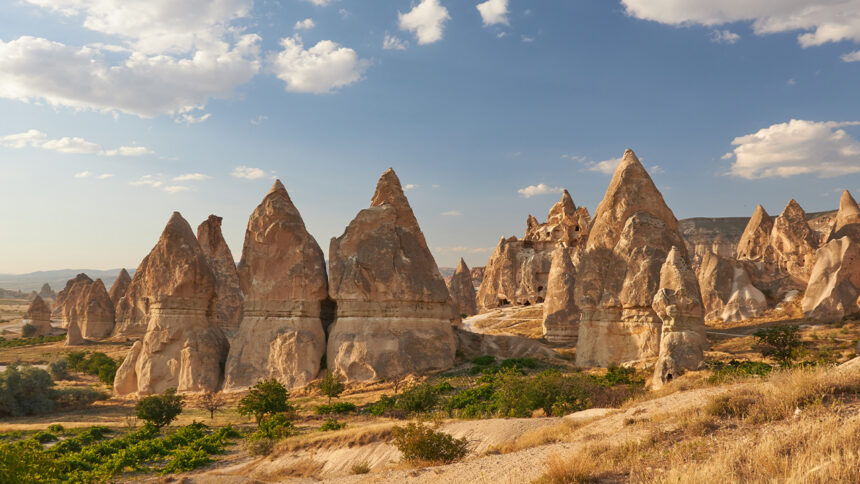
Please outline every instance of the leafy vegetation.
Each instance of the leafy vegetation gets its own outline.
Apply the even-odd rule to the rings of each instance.
[[[345,385],[339,380],[339,376],[331,370],[327,369],[319,385],[321,392],[328,397],[328,403],[330,406],[332,398],[338,397],[345,389]]]
[[[68,378],[68,367],[66,359],[61,359],[49,363],[47,369],[51,376],[55,380],[63,380]]]
[[[6,339],[0,338],[0,348],[8,348],[30,346],[51,343],[64,340],[66,335],[40,335],[35,337],[23,338],[16,338]]]
[[[112,386],[117,369],[119,368],[120,362],[112,358],[101,352],[94,352],[90,354],[81,351],[79,352],[70,352],[66,357],[66,362],[68,369],[79,372],[97,376],[99,380],[108,385]]]
[[[224,406],[225,402],[220,393],[208,391],[199,398],[198,407],[203,410],[210,412],[210,419],[214,419],[214,413],[219,410]]]
[[[5,369],[0,375],[0,417],[14,417],[40,414],[52,411],[56,406],[55,398],[57,394],[52,388],[54,384],[49,373],[44,370],[27,365],[19,367],[13,365]]]
[[[784,366],[788,366],[801,355],[802,347],[799,336],[799,326],[775,326],[769,328],[757,330],[754,334],[758,344],[763,346],[762,355],[766,357],[771,356]]]
[[[251,389],[248,395],[244,396],[239,403],[238,410],[241,415],[250,416],[254,416],[258,425],[267,417],[278,413],[291,412],[295,409],[288,402],[288,393],[285,387],[275,379],[261,381],[254,385]]]
[[[135,412],[137,417],[151,424],[157,429],[164,427],[174,420],[182,411],[184,403],[184,397],[175,394],[175,389],[168,389],[161,395],[152,395],[144,398],[137,402],[135,406]]]
[[[328,405],[320,405],[315,408],[316,413],[319,415],[338,414],[344,414],[356,411],[356,405],[352,403],[348,402],[335,402]]]
[[[29,323],[27,323],[23,325],[21,329],[21,333],[22,337],[26,338],[30,338],[34,336],[35,335],[37,331],[36,327]]]
[[[732,360],[728,363],[716,362],[709,362],[708,367],[712,370],[712,374],[708,380],[712,383],[721,383],[736,377],[762,377],[766,376],[773,370],[772,366],[762,362],[750,361],[742,361]]]
[[[410,423],[405,427],[394,427],[393,432],[395,446],[402,452],[404,461],[426,461],[444,463],[451,463],[461,459],[468,453],[468,442],[465,438],[457,439],[445,433],[436,431],[427,426],[415,423]]]
[[[326,421],[320,428],[321,431],[329,431],[338,430],[346,427],[346,423],[339,422],[334,417],[329,417]]]

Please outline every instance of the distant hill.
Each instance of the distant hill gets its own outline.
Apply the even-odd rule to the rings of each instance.
[[[45,271],[40,271],[24,274],[0,274],[0,288],[12,291],[20,291],[27,294],[31,291],[39,291],[44,283],[48,283],[55,292],[58,292],[64,288],[67,281],[73,278],[80,273],[84,273],[94,280],[100,278],[108,289],[113,283],[121,269],[115,269],[104,270],[84,269],[68,269]],[[126,270],[133,276],[134,272],[133,267]]]

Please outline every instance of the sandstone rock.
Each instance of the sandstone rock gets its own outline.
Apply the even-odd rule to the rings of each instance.
[[[481,266],[482,267],[472,267],[470,271],[471,279],[473,283],[473,286],[477,292],[477,290],[480,286],[482,282],[484,277],[485,267]]]
[[[51,311],[40,295],[37,295],[33,300],[28,309],[26,315],[26,319],[30,320],[30,324],[36,328],[35,336],[48,334],[51,332],[52,328],[50,321],[51,315]]]
[[[110,299],[115,307],[119,301],[126,293],[131,283],[131,278],[125,268],[121,269],[121,270],[111,286],[109,294]]]
[[[850,314],[860,312],[858,297],[860,293],[860,242],[847,236],[830,241],[817,251],[816,260],[801,305],[806,317],[822,320],[837,319]]]
[[[48,283],[44,283],[38,294],[41,298],[46,299],[55,299],[57,295],[56,294]]]
[[[679,226],[686,245],[687,251],[694,269],[698,269],[704,257],[708,254],[715,254],[721,257],[734,259],[736,255],[738,244],[749,219],[742,217],[733,217],[713,218],[698,217],[679,220]]]
[[[575,269],[571,259],[570,249],[563,247],[557,247],[552,255],[552,263],[548,279],[546,300],[544,304],[543,336],[552,343],[575,345],[577,340],[580,311],[576,304],[574,292],[575,284]]]
[[[452,367],[456,346],[451,325],[450,296],[394,171],[389,169],[380,178],[369,208],[359,212],[340,237],[332,238],[329,252],[330,276],[330,294],[337,303],[336,319],[331,328],[327,351],[327,361],[330,368],[341,373],[349,380],[371,380]]]
[[[229,338],[239,329],[242,318],[242,310],[243,298],[236,265],[231,252],[224,239],[221,230],[222,217],[210,215],[207,220],[199,225],[197,231],[197,237],[201,247],[212,269],[216,279],[216,291],[217,297],[215,317],[216,323]]]
[[[69,322],[67,329],[67,334],[66,339],[64,344],[67,346],[74,346],[83,345],[85,342],[82,336],[77,320],[73,320]]]
[[[755,317],[764,313],[767,308],[767,301],[763,293],[753,286],[745,268],[732,259],[727,259],[711,253],[705,253],[698,271],[698,279],[705,311],[705,320],[738,321]]]
[[[86,339],[101,339],[110,336],[114,329],[115,317],[114,306],[101,279],[97,279],[94,283],[90,284],[85,293],[81,294],[74,307],[74,318],[76,319],[82,335]]]
[[[737,250],[737,259],[742,260],[765,260],[773,258],[770,249],[770,235],[773,229],[773,220],[761,205],[758,205],[748,223],[740,239]]]
[[[328,294],[328,284],[323,252],[315,240],[307,231],[301,216],[280,181],[276,181],[273,187],[249,218],[242,255],[238,271],[241,287],[244,294],[244,317],[239,330],[232,341],[225,372],[225,391],[237,391],[253,385],[260,379],[275,378],[289,388],[304,386],[317,376],[326,345],[322,310]],[[331,315],[325,315],[329,322]]]
[[[129,292],[133,291],[145,303],[147,311],[147,327],[138,347],[128,354],[114,383],[119,394],[135,393],[140,394],[162,393],[171,387],[183,392],[215,391],[219,387],[227,351],[227,340],[213,320],[216,281],[208,262],[191,228],[178,212],[174,212],[157,243],[141,264],[134,276]],[[128,293],[121,301],[128,299]]]
[[[848,236],[856,241],[860,242],[860,207],[852,196],[848,190],[844,190],[840,199],[839,209],[833,223],[833,225],[828,236],[827,241],[835,240],[844,236]]]
[[[534,358],[546,360],[558,360],[558,354],[550,348],[534,340],[519,335],[495,335],[476,333],[464,330],[460,328],[453,328],[457,343],[457,348],[465,358],[472,358],[489,355],[504,359],[511,358]]]
[[[577,345],[577,365],[582,366],[604,366],[657,356],[659,351],[662,320],[652,307],[652,301],[660,286],[660,271],[670,251],[674,246],[679,257],[686,260],[686,251],[677,221],[645,169],[631,150],[627,150],[617,168],[603,199],[597,208],[580,265],[577,269],[576,300],[581,312]]]
[[[63,290],[58,293],[54,306],[52,317],[56,319],[61,319],[61,327],[65,328],[68,326],[72,312],[77,302],[93,282],[86,274],[82,273],[69,280]]]
[[[550,210],[545,224],[540,224],[535,217],[530,215],[527,221],[527,230],[524,240],[534,242],[543,242],[560,243],[567,247],[583,246],[588,235],[588,227],[590,223],[590,217],[585,206],[577,209],[568,191],[564,190],[560,201],[556,202]]]
[[[454,274],[447,285],[452,302],[453,319],[457,319],[470,316],[477,314],[476,295],[471,276],[471,273],[464,260],[461,258]]]
[[[543,302],[546,296],[546,290],[551,262],[551,250],[535,248],[534,243],[512,237],[507,239],[502,238],[490,258],[485,269],[484,277],[476,296],[478,306],[482,310],[508,305],[530,305]]]
[[[704,311],[696,276],[677,247],[672,247],[660,271],[660,290],[654,295],[652,306],[663,322],[659,356],[655,368],[653,384],[658,387],[687,371],[699,368],[704,360],[704,351],[707,346],[704,321]]]
[[[792,199],[787,205],[782,213],[775,219],[770,238],[770,245],[773,249],[778,271],[789,274],[802,287],[808,280],[814,261],[818,243],[818,236],[808,225],[806,214],[797,202]]]

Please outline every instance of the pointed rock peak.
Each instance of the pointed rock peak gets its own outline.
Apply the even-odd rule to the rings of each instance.
[[[857,201],[853,197],[847,189],[843,191],[843,192],[840,198],[839,210],[839,214],[845,213],[848,214],[860,214],[860,207],[858,207]]]
[[[783,217],[795,217],[799,215],[803,216],[804,220],[806,215],[804,210],[796,200],[791,199],[786,206],[780,216]]]
[[[527,227],[530,228],[540,225],[539,221],[532,215],[530,213],[527,219]]]
[[[47,305],[42,298],[38,295],[36,295],[28,309],[28,313],[32,313],[34,311],[50,311]]]
[[[772,218],[760,203],[755,209],[749,221],[748,226],[756,225],[760,225],[763,223],[772,223]]]
[[[96,279],[92,286],[90,290],[93,291],[105,292],[106,294],[106,290],[103,281],[99,278],[100,279]]]
[[[460,272],[470,273],[470,271],[463,258],[461,257],[457,266],[455,273],[462,273]]]
[[[122,268],[117,277],[120,280],[130,280],[131,278],[129,274],[125,268]]]
[[[204,251],[213,252],[222,245],[226,245],[221,229],[221,225],[223,218],[215,215],[211,215],[197,227],[197,238]]]
[[[571,207],[575,211],[576,207],[572,198],[568,190],[564,188],[560,202],[566,207]]]
[[[634,152],[634,151],[628,148],[626,149],[618,166],[615,173],[626,170],[633,169],[637,169],[642,171],[646,171],[644,167]]]
[[[287,191],[280,179],[276,179],[267,195],[269,194],[276,193],[280,193],[287,194]]]
[[[192,241],[196,242],[196,238],[188,222],[183,218],[179,212],[173,212],[162,234],[162,239],[169,238],[177,238],[186,241]]]
[[[686,265],[683,257],[681,253],[676,246],[673,246],[667,256],[666,261],[667,264],[671,264],[678,267],[681,267]]]
[[[400,180],[392,168],[388,168],[381,176],[377,184],[375,192],[371,201],[371,207],[380,206],[387,203],[399,207],[404,205],[408,207],[408,202],[402,188]]]

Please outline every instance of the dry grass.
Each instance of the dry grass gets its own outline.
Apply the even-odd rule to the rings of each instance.
[[[546,462],[546,473],[534,483],[536,484],[573,484],[588,483],[596,481],[599,469],[599,456],[589,447],[582,451],[566,457],[556,454],[551,455]]]
[[[348,427],[342,430],[329,432],[305,434],[287,438],[281,441],[276,445],[274,455],[282,455],[303,450],[316,450],[342,448],[349,448],[366,445],[376,442],[390,440],[395,423],[385,423],[355,427]]]
[[[256,473],[254,477],[267,481],[272,481],[276,482],[291,478],[308,478],[319,479],[325,464],[311,458],[307,458],[292,463],[286,466],[280,467],[275,470]]]
[[[577,429],[584,426],[593,420],[589,420],[575,421],[565,420],[557,424],[545,426],[530,430],[499,446],[492,446],[485,452],[488,454],[505,454],[556,442],[568,441],[572,436],[571,434]]]

